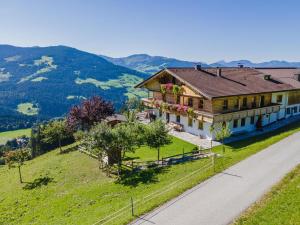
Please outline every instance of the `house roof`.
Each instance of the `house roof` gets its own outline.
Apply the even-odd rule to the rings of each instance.
[[[275,92],[295,89],[297,85],[290,84],[278,79],[274,76],[269,80],[265,80],[263,76],[271,74],[252,68],[243,67],[245,68],[200,68],[202,69],[189,68],[167,68],[159,72],[138,85],[136,87],[141,87],[150,80],[160,75],[162,71],[165,71],[180,80],[193,89],[208,98],[215,98],[220,97],[242,95]],[[221,69],[221,76],[217,75],[219,69]],[[300,89],[300,83],[295,80],[298,84]]]
[[[109,116],[105,118],[105,121],[109,123],[109,122],[118,121],[122,122],[126,122],[127,120],[125,116],[121,114],[114,114],[111,116]]]
[[[282,82],[290,85],[297,89],[299,89],[300,87],[300,83],[297,79],[295,75],[300,75],[300,68],[257,68],[255,69],[266,74],[268,74],[272,76],[274,78]]]

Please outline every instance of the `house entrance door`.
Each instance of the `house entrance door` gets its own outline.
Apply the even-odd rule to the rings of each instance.
[[[170,114],[168,113],[166,113],[166,120],[168,124],[170,120]]]

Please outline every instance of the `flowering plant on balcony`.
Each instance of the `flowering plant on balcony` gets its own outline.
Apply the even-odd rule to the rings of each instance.
[[[188,107],[183,105],[178,105],[177,110],[179,112],[186,113],[188,109]]]
[[[169,83],[165,84],[166,89],[169,90],[169,91],[173,89],[173,84],[172,83]]]
[[[168,109],[168,104],[167,103],[163,103],[160,105],[160,109],[163,111],[169,110]]]
[[[187,112],[188,116],[193,117],[195,116],[195,113],[193,108],[189,107],[187,110]]]

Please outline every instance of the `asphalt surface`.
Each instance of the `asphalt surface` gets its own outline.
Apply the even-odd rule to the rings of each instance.
[[[146,215],[136,220],[132,224],[143,224],[151,225],[155,224],[162,225],[222,225],[229,224],[254,202],[259,199],[274,185],[282,179],[285,174],[286,174],[300,163],[300,132],[298,132],[231,167],[220,174],[218,174],[204,182],[187,191],[178,197],[170,201]]]

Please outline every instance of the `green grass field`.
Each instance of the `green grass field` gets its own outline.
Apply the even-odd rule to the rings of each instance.
[[[161,169],[151,169],[139,172],[131,176],[124,176],[122,180],[118,182],[115,178],[106,177],[99,169],[97,160],[91,158],[77,151],[72,151],[66,154],[59,154],[59,150],[55,150],[28,162],[22,169],[24,179],[28,184],[19,184],[17,169],[9,169],[5,166],[0,166],[0,224],[92,224],[107,216],[111,218],[111,214],[130,204],[130,198],[133,197],[134,201],[140,200],[142,204],[135,204],[135,213],[140,215],[154,208],[213,175],[213,169],[195,173],[195,171],[210,163],[210,159],[204,159],[175,165]],[[227,146],[225,156],[217,161],[216,170],[220,171],[236,163],[295,132],[300,131],[300,123],[298,122],[285,128],[244,141],[237,142]],[[136,157],[148,159],[155,159],[157,154],[155,150],[144,148],[137,151]],[[129,208],[122,216],[111,222],[111,224],[124,224],[133,219]],[[187,175],[191,175],[186,181],[176,185],[171,189],[166,188],[173,182],[177,182]],[[180,146],[176,153],[181,152],[181,147],[190,145],[175,139],[175,146]],[[148,201],[144,200],[146,196],[156,192],[162,194]],[[162,148],[162,155],[167,155],[167,151],[171,153],[171,149],[165,148],[166,153]],[[221,153],[221,147],[216,147],[214,151]]]
[[[249,208],[234,224],[237,225],[277,225],[300,225],[300,165],[299,165],[283,179],[280,183],[273,187],[271,191],[264,196],[261,201],[258,202]]]
[[[0,132],[0,145],[3,144],[4,144],[9,140],[14,138],[19,137],[23,135],[30,136],[31,130],[30,128],[26,129],[22,129],[11,131],[4,132]]]
[[[162,147],[160,154],[160,160],[162,157],[166,157],[174,155],[181,154],[184,152],[191,152],[194,147],[196,147],[196,146],[190,143],[183,141],[182,140],[175,137],[172,137],[172,143],[166,146]],[[157,160],[157,150],[155,149],[150,149],[150,148],[146,146],[142,146],[142,147],[136,150],[135,153],[126,153],[127,159],[131,159],[137,161],[152,161]]]
[[[31,116],[39,114],[38,113],[39,109],[36,107],[31,103],[22,103],[17,106],[17,111],[25,115]]]

